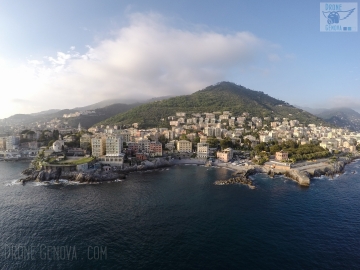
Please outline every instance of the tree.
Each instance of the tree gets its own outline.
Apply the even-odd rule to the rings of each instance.
[[[53,130],[53,135],[52,135],[54,140],[57,140],[59,137],[59,131],[57,130]]]
[[[210,148],[216,148],[218,145],[219,144],[219,140],[215,137],[208,137],[207,139],[207,143],[208,143]]]
[[[164,136],[163,134],[159,136],[158,139],[159,142],[162,143],[164,149],[166,143],[169,141],[165,136],[165,134]]]
[[[51,140],[50,142],[49,140],[48,147],[51,147],[55,141],[56,140]]]
[[[244,140],[244,145],[245,145],[249,148],[251,148],[251,144],[252,144],[250,140],[247,138]]]
[[[233,145],[232,141],[229,137],[225,137],[224,139],[220,141],[220,145],[222,149],[227,149],[225,148],[233,147]]]
[[[270,152],[272,155],[276,153],[277,152],[281,151],[282,150],[281,146],[280,146],[277,144],[270,146]]]

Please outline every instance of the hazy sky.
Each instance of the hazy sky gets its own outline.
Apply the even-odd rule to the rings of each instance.
[[[133,99],[169,95],[188,94],[220,81],[231,81],[251,89],[261,91],[292,104],[315,107],[347,106],[360,111],[360,32],[348,33],[328,33],[319,31],[320,2],[312,0],[293,1],[239,0],[217,1],[159,1],[51,0],[22,0],[10,1],[0,0],[0,119],[16,113],[31,113],[53,108],[62,109],[87,105],[107,99],[124,97]]]

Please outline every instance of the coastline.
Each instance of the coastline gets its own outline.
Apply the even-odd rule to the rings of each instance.
[[[238,166],[227,163],[213,162],[207,164],[206,160],[193,158],[189,159],[173,160],[168,161],[159,157],[152,162],[145,162],[141,165],[136,165],[119,170],[106,172],[97,170],[81,172],[76,171],[72,172],[57,172],[53,170],[48,171],[43,170],[25,169],[22,174],[28,176],[18,180],[23,184],[29,181],[36,181],[40,182],[54,180],[58,181],[61,179],[75,181],[81,183],[88,183],[114,181],[121,179],[126,179],[128,174],[132,172],[155,170],[179,165],[188,165],[207,166],[217,168],[222,168],[230,170],[234,172],[231,178],[224,180],[218,180],[213,184],[220,185],[226,185],[238,183],[246,185],[251,189],[255,188],[249,176],[259,173],[264,173],[272,178],[276,175],[283,175],[297,182],[302,186],[309,186],[312,178],[324,175],[331,177],[337,174],[342,173],[346,165],[360,158],[360,156],[356,156],[349,158],[342,158],[334,163],[330,164],[328,159],[314,164],[309,164],[287,169],[282,169],[272,168],[266,165],[258,165]]]

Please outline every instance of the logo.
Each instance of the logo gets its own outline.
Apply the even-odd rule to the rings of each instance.
[[[357,32],[358,25],[357,24],[357,3],[347,3],[343,2],[339,3],[331,2],[321,2],[320,5],[320,32]]]

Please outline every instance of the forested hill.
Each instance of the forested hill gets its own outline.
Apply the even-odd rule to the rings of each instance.
[[[199,113],[221,111],[228,111],[232,112],[234,116],[239,116],[244,112],[248,112],[252,116],[263,117],[268,116],[295,119],[307,124],[312,123],[316,124],[325,123],[321,119],[307,112],[297,108],[283,101],[274,98],[262,92],[251,90],[239,85],[229,82],[222,82],[215,85],[209,86],[204,89],[189,95],[180,96],[142,105],[132,109],[124,113],[118,114],[98,124],[123,124],[127,125],[138,122],[141,128],[164,126],[168,125],[167,117],[173,115],[177,112],[195,113]]]

